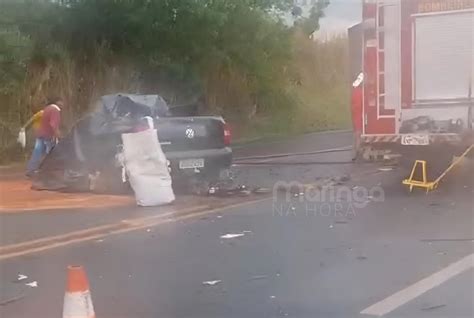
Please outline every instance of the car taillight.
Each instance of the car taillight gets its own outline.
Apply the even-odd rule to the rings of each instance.
[[[226,123],[224,125],[223,135],[224,134],[224,143],[227,147],[228,146],[231,144],[232,134],[230,126]]]

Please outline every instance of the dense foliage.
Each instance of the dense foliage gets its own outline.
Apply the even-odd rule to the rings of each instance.
[[[258,115],[276,111],[290,111],[298,102],[294,84],[299,76],[294,57],[295,32],[309,35],[317,29],[328,0],[317,0],[307,17],[302,17],[293,6],[293,0],[51,0],[0,0],[0,119],[10,124],[23,121],[50,95],[61,95],[67,100],[66,123],[71,123],[87,109],[93,99],[108,92],[123,90],[144,93],[161,93],[173,106],[198,102],[200,113],[220,113],[236,122],[246,122]],[[294,25],[281,17],[290,12],[294,12]]]

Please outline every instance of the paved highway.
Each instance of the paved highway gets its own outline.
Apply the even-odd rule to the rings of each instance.
[[[468,172],[454,176],[436,192],[427,195],[421,192],[410,194],[399,184],[407,172],[401,168],[383,169],[374,164],[340,164],[336,165],[315,165],[234,167],[240,180],[271,185],[279,181],[299,181],[303,183],[331,184],[324,192],[319,188],[280,193],[252,202],[245,202],[249,198],[239,198],[231,207],[212,209],[186,215],[175,213],[164,222],[145,223],[130,231],[106,234],[99,239],[81,241],[41,252],[0,260],[0,317],[58,317],[61,313],[65,282],[66,267],[71,264],[83,264],[88,272],[97,317],[342,317],[433,317],[466,318],[474,316],[474,258],[473,182]],[[306,137],[292,139],[288,152],[307,148]],[[344,161],[351,155],[346,152],[331,154],[331,159]],[[276,143],[267,146],[280,153],[285,152],[285,145]],[[334,146],[343,147],[346,141],[335,135]],[[27,275],[28,279],[17,282],[18,274]],[[38,287],[25,286],[30,281],[37,281]],[[149,214],[158,215],[165,212],[150,210]],[[271,149],[261,149],[259,154],[270,153]],[[319,155],[304,160],[321,160]],[[239,234],[230,239],[228,234]],[[129,217],[128,211],[120,217]]]

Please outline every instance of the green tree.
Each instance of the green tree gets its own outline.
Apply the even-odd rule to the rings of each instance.
[[[299,18],[295,28],[279,17],[282,12],[291,13],[294,0],[53,0],[0,0],[0,88],[0,93],[9,91],[9,103],[4,103],[0,95],[0,104],[20,108],[25,117],[33,106],[50,93],[64,95],[72,107],[65,112],[72,122],[77,115],[86,110],[91,100],[102,94],[120,90],[147,93],[151,92],[163,94],[176,104],[201,98],[208,107],[204,112],[221,113],[237,121],[247,120],[260,113],[273,115],[277,111],[290,112],[299,101],[295,96],[294,84],[297,80],[299,70],[294,65],[294,29],[310,34],[319,28],[319,20],[328,4],[328,0],[317,0],[308,16]],[[18,45],[12,45],[12,34],[17,34]],[[281,118],[289,118],[289,114],[283,114]]]

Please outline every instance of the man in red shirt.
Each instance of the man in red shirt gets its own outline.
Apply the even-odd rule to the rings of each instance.
[[[36,132],[36,139],[31,158],[28,162],[26,176],[32,176],[39,167],[44,156],[49,153],[56,143],[60,135],[59,129],[61,117],[61,109],[64,105],[63,101],[59,97],[51,100],[43,110],[43,114],[38,128]]]
[[[364,76],[361,72],[353,83],[351,101],[352,122],[353,126],[353,160],[356,160],[359,154],[360,150],[361,138],[363,127],[363,84]]]

